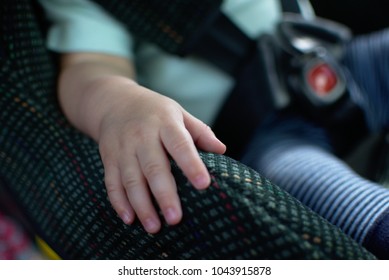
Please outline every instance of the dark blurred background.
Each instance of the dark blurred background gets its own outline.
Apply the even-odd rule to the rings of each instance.
[[[355,34],[367,33],[376,30],[382,29],[389,26],[389,11],[387,8],[387,0],[310,0],[311,3],[317,15],[323,17],[331,19],[345,24],[350,27]]]

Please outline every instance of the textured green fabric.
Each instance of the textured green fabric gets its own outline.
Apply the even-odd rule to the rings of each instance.
[[[168,1],[152,0],[112,1],[100,0],[93,0],[101,5],[108,11],[113,14],[121,21],[127,25],[132,33],[136,34],[138,38],[155,43],[168,52],[179,54],[186,54],[193,46],[194,41],[208,28],[208,24],[213,21],[218,13],[222,0],[204,0],[190,1],[172,0]]]
[[[103,169],[97,146],[94,142],[71,127],[60,111],[55,95],[55,84],[56,70],[49,54],[45,49],[41,33],[30,2],[26,0],[14,1],[8,0],[0,8],[0,54],[0,176],[38,234],[63,258],[78,259],[374,259],[372,255],[335,227],[305,207],[285,192],[245,166],[224,156],[205,153],[200,154],[212,176],[212,186],[204,191],[195,191],[172,161],[172,171],[175,177],[184,210],[184,219],[178,226],[170,227],[166,226],[156,235],[146,234],[138,222],[131,226],[124,225],[116,215],[108,202],[103,180]]]

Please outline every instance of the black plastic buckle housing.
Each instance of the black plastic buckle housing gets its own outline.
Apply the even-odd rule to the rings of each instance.
[[[273,44],[273,48],[278,48],[277,57],[279,82],[284,84],[285,90],[289,95],[290,103],[286,105],[295,107],[309,117],[325,125],[342,125],[353,119],[360,110],[350,97],[350,80],[346,77],[345,70],[341,64],[345,44],[351,39],[351,33],[348,28],[335,22],[319,18],[312,20],[307,20],[296,14],[285,14],[283,21],[279,24]],[[328,88],[322,91],[314,83],[320,83],[321,78],[323,83],[331,83],[323,86]]]

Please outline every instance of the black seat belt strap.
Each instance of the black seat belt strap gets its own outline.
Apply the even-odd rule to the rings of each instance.
[[[267,95],[268,90],[264,91],[262,90],[264,86],[263,74],[266,70],[263,63],[261,53],[258,49],[257,41],[250,38],[231,21],[227,16],[220,12],[220,14],[192,50],[192,54],[197,55],[206,60],[234,78],[235,83],[233,88],[221,109],[215,121],[212,126],[213,130],[220,140],[224,142],[227,146],[227,152],[226,154],[234,158],[239,158],[243,150],[255,129],[266,116],[273,111],[272,102]]]
[[[235,77],[243,63],[255,48],[255,40],[251,39],[226,16],[220,10],[219,13],[198,42],[193,49],[188,52],[200,56],[218,67],[227,73]],[[312,9],[309,0],[280,0],[283,12],[288,12],[304,14],[304,11]]]
[[[242,31],[224,14],[220,13],[219,17],[213,23],[192,51],[192,54],[197,55],[206,60],[234,78],[235,84],[212,127],[215,133],[227,146],[227,155],[237,158],[241,155],[242,150],[248,142],[255,129],[264,118],[273,110],[272,103],[266,93],[262,91],[264,84],[262,72],[266,71],[258,47],[257,41],[250,38]]]
[[[206,60],[215,65],[225,72],[233,76],[236,76],[242,63],[246,58],[247,56],[255,46],[255,41],[251,39],[245,34],[226,16],[220,12],[220,14],[215,21],[209,28],[209,29],[203,36],[192,53],[206,59]]]
[[[280,0],[281,5],[284,12],[294,13],[299,14],[304,18],[313,18],[315,15],[314,10],[309,0]]]

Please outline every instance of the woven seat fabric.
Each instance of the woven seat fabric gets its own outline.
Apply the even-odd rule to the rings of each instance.
[[[138,39],[149,41],[155,43],[168,52],[183,55],[187,54],[194,46],[195,42],[214,20],[218,14],[222,0],[202,0],[192,1],[172,0],[168,1],[152,0],[113,1],[99,0],[93,0],[102,6],[126,25],[132,33],[137,35]]]
[[[35,230],[62,258],[71,259],[375,259],[372,255],[335,227],[308,209],[288,194],[249,168],[225,156],[199,152],[212,177],[212,186],[207,190],[197,191],[192,187],[175,163],[171,163],[183,207],[184,219],[179,225],[172,227],[165,225],[159,233],[154,235],[147,234],[138,222],[130,226],[124,225],[114,212],[108,200],[103,180],[104,172],[96,143],[75,129],[67,122],[58,105],[55,93],[56,68],[50,55],[45,49],[43,37],[30,1],[22,0],[17,2],[8,1],[0,7],[2,57],[0,61],[0,176]]]

